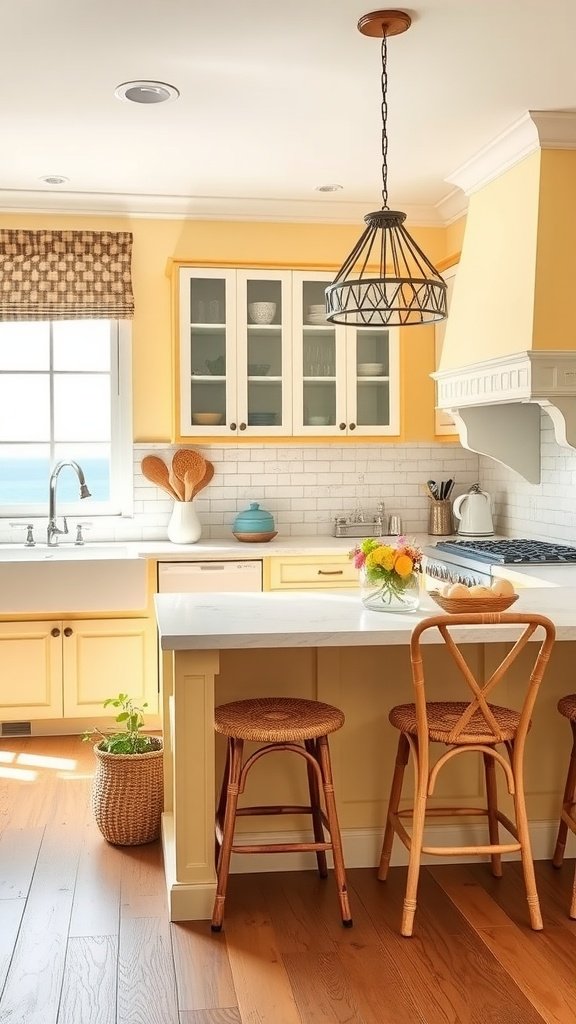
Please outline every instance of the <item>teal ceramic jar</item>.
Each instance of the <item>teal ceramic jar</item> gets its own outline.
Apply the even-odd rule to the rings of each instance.
[[[259,503],[252,502],[249,508],[238,513],[234,520],[232,528],[233,535],[240,541],[253,542],[264,542],[273,539],[276,535],[274,519],[272,514],[260,508]]]

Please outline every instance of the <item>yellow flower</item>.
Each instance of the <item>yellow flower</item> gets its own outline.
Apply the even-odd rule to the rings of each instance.
[[[395,571],[402,577],[407,577],[413,572],[413,560],[407,555],[402,553],[397,556],[393,565]]]
[[[367,555],[366,561],[366,565],[371,568],[378,566],[388,571],[392,570],[396,556],[395,550],[389,546],[382,545],[376,548]]]

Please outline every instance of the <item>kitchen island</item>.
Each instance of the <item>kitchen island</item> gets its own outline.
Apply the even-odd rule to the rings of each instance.
[[[386,715],[391,704],[412,699],[407,645],[414,625],[422,618],[442,612],[427,594],[418,612],[403,614],[370,612],[363,608],[357,591],[240,594],[160,594],[155,599],[162,653],[162,699],[165,754],[165,809],[163,817],[163,845],[171,920],[210,919],[215,886],[214,856],[215,756],[213,709],[216,702],[267,693],[308,696],[344,707],[347,723],[333,741],[337,793],[346,813],[341,814],[347,863],[373,863],[388,790],[387,770],[395,757]],[[552,585],[523,589],[513,612],[536,611],[549,616],[556,625],[559,644],[554,652],[553,685],[547,687],[546,715],[534,722],[533,742],[541,742],[537,723],[541,722],[547,746],[552,728],[563,734],[555,718],[555,698],[573,688],[567,667],[574,655],[571,641],[576,641],[576,588]],[[504,647],[518,635],[518,626],[497,625],[459,627],[455,637],[470,659],[487,671]],[[533,775],[527,770],[527,786],[534,790],[533,813],[551,822],[566,764],[559,756],[549,770],[535,762]],[[442,660],[446,654],[438,633],[425,638],[437,648],[430,651],[432,692],[437,678],[445,700],[461,693],[460,681]],[[460,796],[481,800],[478,771],[458,783]],[[363,829],[372,844],[359,855],[349,851]],[[557,744],[561,755],[569,740]],[[265,783],[277,783],[271,771]]]

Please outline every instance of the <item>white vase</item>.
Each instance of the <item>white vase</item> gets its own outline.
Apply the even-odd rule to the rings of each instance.
[[[168,526],[167,534],[169,540],[176,544],[189,544],[197,542],[200,538],[201,534],[201,524],[193,504],[191,501],[175,501],[172,514]]]

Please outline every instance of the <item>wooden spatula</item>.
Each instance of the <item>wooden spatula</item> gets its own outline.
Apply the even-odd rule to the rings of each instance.
[[[191,470],[199,475],[197,479],[201,479],[204,473],[206,464],[202,455],[198,452],[192,449],[179,449],[174,454],[172,461],[172,468],[177,477],[183,482],[186,470]]]
[[[143,475],[149,480],[165,491],[173,498],[178,499],[178,496],[171,486],[169,480],[169,473],[167,465],[158,456],[147,456],[142,459],[141,466]]]
[[[210,462],[206,461],[206,467],[204,475],[196,485],[193,490],[192,497],[193,497],[208,485],[214,476],[214,465]]]

